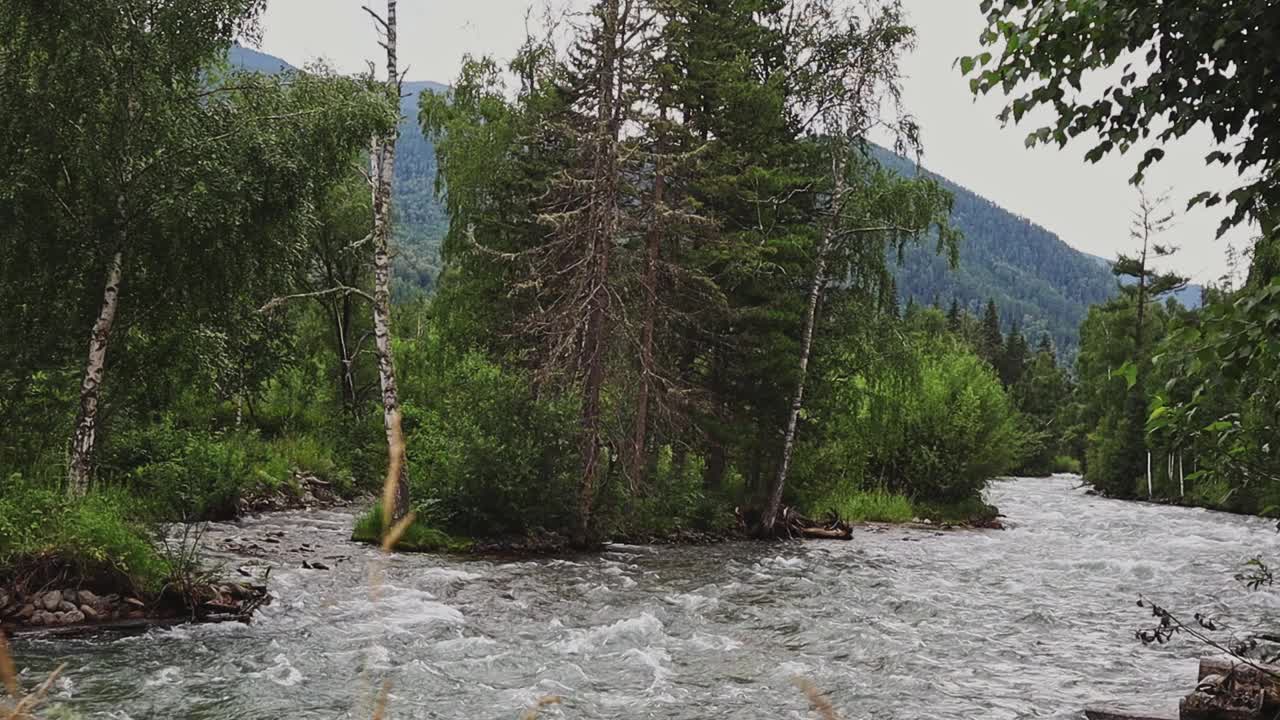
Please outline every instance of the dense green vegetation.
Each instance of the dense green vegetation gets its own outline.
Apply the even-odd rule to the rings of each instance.
[[[1063,147],[1080,136],[1095,138],[1085,158],[1093,162],[1110,153],[1142,149],[1133,180],[1140,186],[1145,170],[1165,157],[1165,146],[1199,127],[1208,128],[1221,146],[1206,155],[1205,163],[1236,167],[1241,173],[1240,185],[1226,193],[1210,189],[1191,197],[1187,205],[1230,206],[1219,232],[1246,222],[1257,227],[1247,281],[1238,289],[1228,280],[1206,292],[1205,307],[1192,311],[1166,297],[1184,281],[1155,271],[1152,262],[1173,250],[1159,244],[1157,235],[1172,216],[1158,201],[1141,200],[1133,235],[1141,254],[1120,257],[1113,270],[1128,280],[1120,297],[1091,309],[1082,327],[1076,402],[1064,407],[1062,441],[1082,460],[1086,478],[1099,490],[1118,497],[1151,496],[1247,512],[1275,514],[1280,506],[1280,462],[1272,447],[1280,419],[1274,381],[1280,349],[1280,270],[1276,210],[1280,205],[1275,136],[1280,93],[1272,67],[1256,59],[1277,41],[1280,10],[1274,3],[1252,0],[1207,4],[1185,1],[1154,4],[1137,1],[1061,3],[982,2],[989,26],[980,38],[987,51],[959,61],[975,92],[1001,91],[1011,98],[1001,117],[1017,122],[1037,107],[1051,107],[1055,121],[1028,134],[1028,146],[1051,142]],[[1128,63],[1118,79],[1083,92],[1089,72],[1114,67],[1121,57]]]
[[[665,23],[621,27],[608,1],[575,33],[593,52],[573,53],[533,39],[510,64],[519,86],[508,89],[497,61],[472,58],[452,88],[410,84],[392,208],[401,252],[393,343],[407,482],[417,520],[401,542],[418,549],[460,549],[473,538],[557,535],[585,544],[613,535],[648,537],[690,529],[770,531],[782,504],[857,520],[988,515],[979,497],[987,479],[1017,467],[1039,436],[1027,433],[996,348],[980,345],[967,317],[898,309],[892,258],[921,244],[946,259],[957,253],[951,196],[933,177],[899,173],[866,140],[872,108],[897,98],[897,58],[913,39],[895,2],[851,10],[827,2],[663,7]],[[0,63],[6,167],[0,186],[0,294],[7,351],[0,369],[0,415],[7,427],[0,450],[0,552],[11,566],[66,555],[86,578],[109,566],[118,582],[152,589],[169,571],[150,545],[150,522],[232,517],[250,507],[304,496],[313,481],[346,496],[378,487],[388,457],[370,288],[376,275],[367,238],[376,206],[362,174],[369,140],[395,123],[385,86],[314,67],[301,72],[239,47],[222,63],[234,37],[254,30],[260,2],[166,3],[115,0],[66,24],[59,9],[12,0],[0,6],[10,36]],[[650,61],[619,64],[602,38],[607,29]],[[904,113],[896,122],[902,152],[917,149],[916,130]],[[95,39],[54,57],[45,50],[76,32]],[[356,536],[375,540],[383,520],[375,511],[359,521]],[[444,208],[452,219],[438,258],[430,245],[445,227]],[[53,107],[55,122],[30,107]]]

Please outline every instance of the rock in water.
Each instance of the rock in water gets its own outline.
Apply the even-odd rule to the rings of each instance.
[[[40,603],[46,611],[51,612],[57,611],[59,606],[62,602],[62,593],[57,590],[52,590],[43,594],[40,598]]]

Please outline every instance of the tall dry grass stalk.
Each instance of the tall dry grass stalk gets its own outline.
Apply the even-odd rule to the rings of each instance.
[[[47,696],[48,692],[65,667],[65,664],[59,666],[30,694],[24,696],[20,684],[5,636],[0,632],[0,681],[11,699],[0,702],[0,720],[34,720],[34,711]]]
[[[531,706],[521,713],[518,720],[537,720],[542,708],[547,706],[561,704],[561,699],[559,696],[549,695],[540,698]]]
[[[390,523],[394,513],[396,488],[405,453],[405,447],[400,414],[397,410],[391,417],[388,467],[384,484],[381,503],[382,535],[380,548],[382,556],[370,566],[370,599],[376,603],[381,594],[384,571],[385,559],[416,518],[412,511],[395,523]],[[383,682],[381,691],[376,698],[373,713],[373,720],[385,720],[391,684],[389,679]]]
[[[823,720],[841,720],[836,712],[833,705],[823,692],[811,681],[802,677],[795,677],[791,682],[805,694],[813,711]]]

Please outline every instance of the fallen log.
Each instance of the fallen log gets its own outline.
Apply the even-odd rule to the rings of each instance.
[[[1280,712],[1280,666],[1243,661],[1229,656],[1214,656],[1201,659],[1198,671],[1198,682],[1202,685],[1224,686],[1224,691],[1242,689],[1238,694],[1243,695],[1251,699],[1255,689],[1260,698],[1257,709],[1260,714],[1273,716]],[[1188,718],[1201,717],[1196,714],[1197,708],[1193,707]],[[1196,702],[1204,703],[1204,698]]]
[[[1223,677],[1233,676],[1239,681],[1258,685],[1269,684],[1275,685],[1280,679],[1280,666],[1266,664],[1258,662],[1245,662],[1229,656],[1213,656],[1201,658],[1198,670],[1198,680],[1202,680],[1211,675],[1215,675]]]
[[[842,528],[808,527],[802,527],[798,529],[798,533],[804,537],[824,539],[833,539],[848,540],[852,538],[852,528],[847,526]]]

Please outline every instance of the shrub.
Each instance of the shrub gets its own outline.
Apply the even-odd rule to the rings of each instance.
[[[1079,460],[1073,457],[1065,455],[1059,455],[1054,457],[1051,463],[1051,472],[1059,474],[1081,474],[1081,464]]]
[[[401,351],[404,402],[403,413],[413,497],[433,500],[430,521],[450,532],[472,537],[519,534],[536,527],[557,529],[569,527],[573,506],[573,471],[576,466],[576,447],[572,437],[572,405],[562,401],[548,401],[534,396],[529,379],[519,372],[504,369],[475,351],[452,356],[430,335],[414,343],[406,343]]]
[[[432,527],[419,515],[405,531],[396,544],[395,549],[416,552],[465,552],[470,546],[469,542],[451,536],[439,529]],[[351,538],[356,541],[377,544],[381,542],[384,529],[381,506],[375,506],[357,518]]]
[[[350,487],[349,476],[340,471],[335,453],[320,439],[308,436],[280,438],[267,442],[251,431],[227,432],[198,432],[177,428],[168,418],[142,428],[134,428],[114,437],[105,452],[104,477],[109,484],[122,484],[132,489],[138,497],[146,498],[154,516],[168,520],[224,519],[235,515],[239,501],[246,496],[278,492],[298,492],[291,482],[295,470],[312,473],[337,483],[339,488]]]

